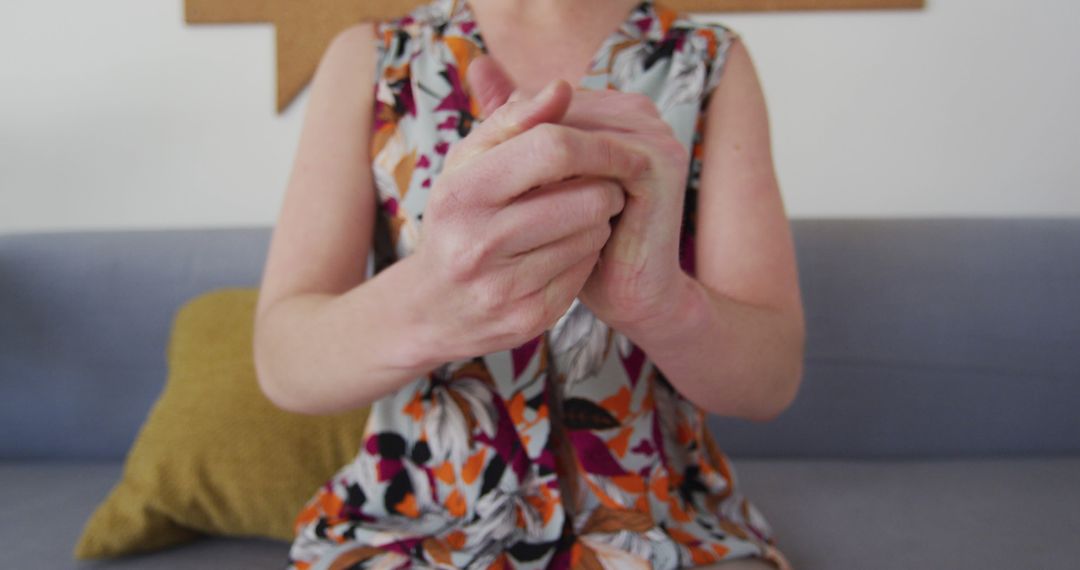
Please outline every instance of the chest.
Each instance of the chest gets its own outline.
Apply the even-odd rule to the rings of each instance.
[[[589,68],[596,51],[595,46],[579,38],[563,36],[546,38],[542,37],[531,37],[526,40],[516,39],[511,35],[498,34],[486,40],[488,52],[500,65],[517,87],[527,94],[535,93],[555,79],[562,79],[575,86],[579,85]]]
[[[465,72],[471,59],[480,53],[468,39],[448,35],[437,42],[406,46],[400,51],[389,52],[394,57],[376,86],[377,112],[379,117],[371,148],[372,165],[380,206],[388,221],[393,250],[399,259],[411,252],[418,241],[427,197],[434,188],[449,149],[471,131],[479,110],[465,88]],[[660,113],[689,150],[693,142],[700,105],[700,90],[705,72],[700,57],[683,49],[661,53],[642,41],[620,41],[605,45],[592,60],[584,44],[551,46],[545,57],[535,57],[537,46],[527,43],[518,44],[501,36],[489,52],[526,93],[535,92],[557,76],[586,89],[609,89],[646,94],[655,102]],[[532,41],[543,41],[534,35]]]

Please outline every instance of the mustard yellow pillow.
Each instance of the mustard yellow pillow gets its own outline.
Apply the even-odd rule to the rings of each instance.
[[[226,288],[207,292],[187,302],[176,314],[167,350],[168,374],[164,390],[151,411],[126,459],[122,478],[89,519],[74,551],[75,559],[104,558],[159,549],[190,541],[202,535],[253,536],[292,540],[292,522],[304,504],[331,475],[354,458],[360,446],[369,408],[328,416],[297,415],[279,409],[264,396],[257,383],[251,348],[257,288]]]

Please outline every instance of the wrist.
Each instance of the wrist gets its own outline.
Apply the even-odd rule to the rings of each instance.
[[[432,306],[431,299],[435,298],[429,290],[430,280],[425,280],[421,265],[415,255],[406,255],[382,271],[392,273],[394,277],[392,287],[397,291],[399,322],[402,328],[401,334],[402,342],[397,344],[398,351],[394,358],[395,367],[423,374],[435,368],[447,360],[444,344],[447,335],[438,327],[437,320],[432,319],[429,311]]]
[[[696,279],[680,269],[672,286],[667,289],[667,293],[638,320],[614,324],[613,327],[640,346],[662,344],[676,336],[678,332],[696,328],[697,323],[708,316],[708,297],[702,286]]]

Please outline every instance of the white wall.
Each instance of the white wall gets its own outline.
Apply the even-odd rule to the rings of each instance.
[[[925,11],[696,15],[722,21],[742,33],[757,65],[770,107],[775,157],[788,212],[792,217],[1080,215],[1080,113],[1075,102],[1080,92],[1080,42],[1075,38],[1080,6],[1075,0],[930,0]],[[181,0],[3,0],[0,11],[0,232],[97,228],[180,227],[272,224],[277,216],[299,134],[307,92],[281,117],[274,113],[273,31],[269,25],[184,25]]]

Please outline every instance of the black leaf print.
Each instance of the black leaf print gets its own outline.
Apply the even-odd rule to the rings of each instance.
[[[403,437],[397,433],[389,432],[382,432],[377,434],[377,442],[379,454],[385,458],[392,459],[399,459],[404,455],[406,443]]]
[[[693,503],[693,495],[699,493],[707,493],[708,491],[700,477],[700,468],[694,464],[685,468],[683,480],[679,487],[679,493],[685,502],[689,503]]]
[[[498,455],[494,455],[484,472],[482,486],[480,493],[481,496],[485,495],[497,486],[502,476],[506,466],[503,460]]]
[[[326,531],[327,531],[329,525],[327,519],[324,517],[320,517],[318,521],[316,526],[315,531],[316,536],[323,539],[327,539]]]
[[[428,443],[425,441],[417,441],[412,448],[411,457],[412,461],[418,465],[424,465],[431,457],[431,452]]]
[[[519,541],[512,545],[508,550],[513,558],[522,561],[538,560],[551,550],[557,541],[553,541],[541,543],[528,543],[523,541]]]
[[[384,498],[384,507],[388,513],[395,513],[404,514],[397,510],[396,506],[404,499],[406,495],[413,492],[413,487],[407,471],[402,468],[393,478],[391,482],[388,486]]]
[[[355,483],[351,483],[346,487],[347,495],[345,503],[350,507],[357,508],[362,507],[366,500],[366,496],[361,486]]]
[[[349,525],[348,529],[341,535],[346,539],[351,540],[355,540],[356,536],[355,535],[357,529],[359,525],[354,523],[354,524]]]
[[[580,398],[569,398],[564,401],[563,412],[566,428],[571,429],[607,429],[620,426],[619,421],[605,409],[588,400]]]
[[[534,410],[540,410],[541,405],[545,403],[545,396],[543,392],[536,395],[525,402],[528,407]]]
[[[409,35],[408,32],[402,29],[398,29],[395,33],[397,37],[397,50],[394,54],[394,59],[399,59],[404,55],[404,51],[408,44]]]

